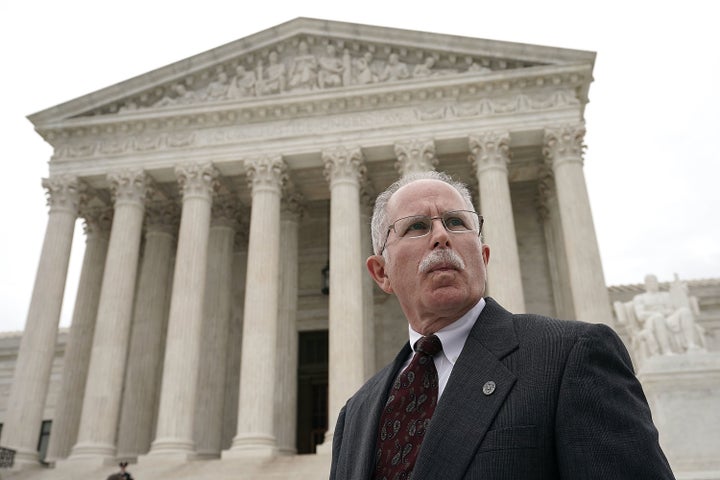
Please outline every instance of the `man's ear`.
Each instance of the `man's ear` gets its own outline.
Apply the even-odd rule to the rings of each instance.
[[[383,291],[389,294],[393,293],[389,277],[387,275],[385,268],[385,259],[380,255],[373,255],[367,258],[366,265],[368,270],[372,278]]]

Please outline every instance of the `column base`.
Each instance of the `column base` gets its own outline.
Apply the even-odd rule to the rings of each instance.
[[[143,463],[149,461],[153,458],[161,458],[170,460],[175,459],[183,462],[194,459],[196,455],[194,444],[191,440],[175,438],[160,438],[152,442],[150,451],[146,455],[139,458],[139,463]]]
[[[236,436],[233,440],[232,447],[228,450],[223,451],[221,456],[223,459],[230,458],[252,458],[265,459],[272,458],[278,455],[279,451],[276,444],[276,440],[274,436],[259,434],[243,434]]]
[[[91,443],[78,443],[73,447],[69,456],[66,461],[89,461],[103,465],[110,465],[115,463],[115,456],[116,448],[113,444]]]

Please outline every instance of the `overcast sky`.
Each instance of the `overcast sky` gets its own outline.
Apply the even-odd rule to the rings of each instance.
[[[683,279],[720,277],[720,200],[718,138],[720,134],[720,35],[712,2],[695,0],[681,2],[645,1],[457,1],[427,2],[361,0],[357,2],[327,1],[143,1],[11,0],[0,2],[0,96],[0,149],[4,175],[0,192],[0,210],[4,226],[0,241],[0,331],[23,329],[47,221],[47,209],[40,179],[46,175],[51,149],[34,131],[26,116],[300,16],[593,51],[598,54],[586,114],[587,123],[585,170],[607,285],[640,283],[646,273],[655,273],[661,281],[670,280],[675,272]],[[80,221],[76,230],[61,324],[69,325],[84,244]]]

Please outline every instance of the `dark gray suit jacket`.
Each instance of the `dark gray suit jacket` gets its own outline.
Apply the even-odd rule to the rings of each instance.
[[[513,315],[488,297],[487,303],[473,328],[457,361],[429,426],[412,476],[413,480],[498,479],[516,480],[553,479],[657,480],[675,478],[658,443],[658,436],[642,389],[634,374],[628,353],[618,336],[608,326],[558,320],[534,315]],[[407,343],[394,361],[369,380],[347,403],[340,413],[334,435],[330,480],[367,480],[372,478],[379,417],[391,384],[411,350]],[[483,386],[491,380],[496,386],[492,394],[483,393]]]

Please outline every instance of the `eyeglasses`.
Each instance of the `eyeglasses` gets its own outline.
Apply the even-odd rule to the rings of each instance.
[[[475,233],[479,235],[481,231],[483,223],[483,217],[473,211],[465,210],[456,210],[443,213],[440,216],[432,217],[424,215],[417,215],[400,218],[390,225],[387,231],[386,237],[379,254],[382,254],[389,238],[390,231],[393,229],[400,238],[420,238],[426,236],[432,231],[433,225],[433,220],[440,219],[444,227],[448,232],[457,234],[462,233]]]

